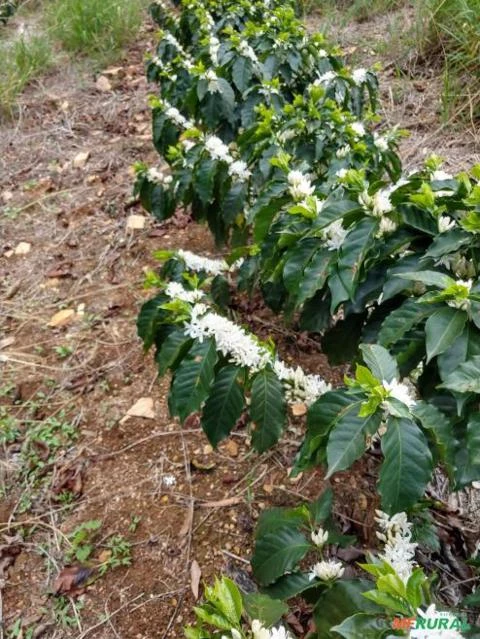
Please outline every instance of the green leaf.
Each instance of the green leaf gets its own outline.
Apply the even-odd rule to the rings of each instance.
[[[375,590],[371,590],[371,591],[364,593],[364,597],[381,607],[401,614],[405,616],[410,616],[413,612],[406,602],[399,598],[388,593]]]
[[[143,304],[137,319],[137,333],[144,343],[144,350],[148,351],[155,341],[156,334],[159,327],[167,317],[165,310],[161,308],[167,299],[164,295],[159,295]]]
[[[457,465],[458,469],[456,478],[458,489],[470,484],[471,482],[480,480],[480,414],[476,413],[470,416],[467,426],[467,430],[464,445],[460,450],[457,459]]]
[[[258,520],[255,532],[255,537],[259,538],[267,534],[272,533],[279,528],[290,527],[294,529],[298,529],[303,525],[308,524],[309,514],[308,507],[302,505],[294,508],[276,507],[270,508],[262,512]]]
[[[217,169],[217,161],[209,157],[203,157],[195,168],[193,178],[194,178],[193,183],[201,202],[205,205],[209,204],[213,199],[214,186],[215,182],[215,177]]]
[[[390,312],[383,322],[380,330],[378,334],[378,342],[386,348],[399,341],[408,331],[431,315],[432,311],[432,306],[418,303],[415,299],[408,299],[403,302],[401,306]]]
[[[327,277],[333,253],[327,249],[321,249],[314,254],[311,260],[304,269],[303,276],[299,283],[298,289],[296,292],[297,296],[295,304],[300,305],[312,297],[319,290],[324,287]]]
[[[341,624],[332,627],[331,630],[337,633],[346,639],[379,639],[385,638],[385,632],[391,629],[391,624],[385,619],[378,616],[364,613],[358,613],[346,618]]]
[[[458,446],[458,442],[454,437],[452,424],[445,414],[438,409],[433,404],[422,401],[417,401],[412,410],[414,417],[419,420],[423,428],[429,430],[432,434],[438,449],[440,459],[446,463],[450,475],[454,466],[454,462],[455,452]]]
[[[257,539],[254,552],[251,561],[254,576],[262,586],[266,586],[274,582],[286,572],[291,571],[296,567],[299,562],[311,548],[311,544],[306,539],[303,534],[298,531],[291,528],[280,528],[276,532],[267,534]]]
[[[317,526],[330,517],[332,509],[333,499],[333,491],[329,486],[319,498],[308,505],[308,509],[312,519],[312,523]]]
[[[471,235],[468,233],[460,229],[455,229],[439,234],[434,238],[425,255],[434,258],[440,258],[448,254],[456,251],[463,246],[471,242]]]
[[[244,595],[243,599],[246,611],[251,620],[256,619],[260,620],[263,625],[268,628],[275,624],[289,610],[287,605],[277,599],[273,599],[267,595],[259,593],[251,593]]]
[[[335,221],[343,218],[347,215],[361,210],[361,207],[358,202],[343,199],[335,201],[327,199],[321,211],[321,213],[313,224],[313,230],[322,229],[328,226]]]
[[[425,603],[424,599],[422,586],[427,579],[422,568],[415,568],[407,581],[406,590],[406,597],[411,606],[416,609]]]
[[[252,62],[248,59],[244,57],[239,56],[235,61],[232,68],[232,78],[233,82],[239,91],[243,93],[248,89],[252,76]]]
[[[294,572],[294,573],[284,575],[277,580],[271,585],[262,590],[271,597],[283,600],[287,600],[309,589],[318,587],[319,583],[312,582],[309,573]]]
[[[250,415],[254,425],[252,436],[252,446],[259,452],[263,452],[272,446],[278,441],[283,429],[286,417],[286,409],[282,383],[271,369],[264,369],[255,375],[252,386],[251,394]]]
[[[467,318],[467,314],[463,311],[448,307],[446,307],[437,311],[432,315],[428,319],[425,326],[426,338],[427,362],[437,355],[441,354],[448,349],[463,331]]]
[[[367,614],[378,615],[384,614],[383,608],[378,606],[364,598],[363,594],[370,589],[373,585],[371,581],[363,580],[341,580],[337,581],[320,597],[313,614],[316,628],[317,637],[323,639],[335,639],[336,635],[333,627],[340,624],[347,618],[355,614],[360,610]],[[362,635],[358,635],[356,639],[360,639]]]
[[[352,298],[359,278],[364,258],[374,242],[378,224],[376,220],[370,218],[366,218],[354,225],[347,235],[341,248],[338,263],[338,273],[343,285],[349,294],[350,298]]]
[[[230,579],[226,577],[222,577],[221,580],[217,579],[213,590],[215,598],[214,602],[217,607],[230,622],[235,625],[239,625],[243,610],[243,603],[241,594],[235,583]]]
[[[158,370],[160,375],[164,375],[169,368],[174,368],[179,360],[188,350],[192,344],[192,340],[186,336],[183,330],[177,329],[170,333],[166,338],[161,347],[157,352],[155,356],[155,360],[157,364]]]
[[[285,264],[283,270],[283,279],[285,286],[290,293],[297,293],[300,283],[304,278],[304,269],[312,257],[318,249],[319,242],[317,239],[307,238],[305,241],[296,243],[291,250],[287,252]]]
[[[426,270],[428,271],[397,273],[394,276],[403,279],[417,282],[421,282],[429,286],[434,286],[438,288],[443,289],[455,284],[455,280],[444,274],[439,272]]]
[[[379,490],[382,501],[382,509],[388,513],[395,513],[406,510],[413,506],[424,493],[426,486],[430,480],[433,468],[432,456],[424,435],[415,423],[406,419],[390,418],[388,422],[387,431],[382,438],[382,450],[384,457],[379,479]]]
[[[360,347],[364,361],[375,377],[380,380],[390,382],[395,379],[398,379],[399,375],[397,364],[395,360],[384,347],[376,344],[361,344]]]
[[[480,392],[480,355],[477,355],[461,364],[451,373],[445,378],[441,387],[462,393],[473,392],[479,394]]]
[[[198,411],[209,394],[214,375],[214,368],[218,358],[214,339],[208,339],[201,343],[196,342],[182,361],[174,376],[170,391],[169,400],[170,411],[174,415],[178,415],[182,422],[192,413]]]
[[[202,427],[212,445],[216,447],[220,441],[228,436],[238,420],[242,412],[245,402],[244,394],[242,388],[238,382],[239,375],[242,369],[236,366],[230,365],[220,369],[215,378],[215,380],[204,407],[202,417]]]
[[[349,468],[365,451],[365,440],[367,434],[373,435],[377,430],[381,422],[382,416],[382,412],[378,411],[367,418],[360,417],[356,414],[351,412],[347,413],[342,419],[338,420],[330,435],[327,448],[328,471],[326,476],[326,480],[335,473]]]

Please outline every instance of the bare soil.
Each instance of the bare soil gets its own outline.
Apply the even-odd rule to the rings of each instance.
[[[127,230],[128,216],[143,213],[131,200],[132,165],[136,160],[157,161],[152,147],[143,54],[154,33],[147,24],[137,42],[107,75],[112,90],[98,90],[95,75],[72,66],[46,78],[22,97],[19,119],[0,128],[0,196],[2,208],[0,243],[0,364],[2,374],[0,404],[22,423],[27,417],[39,421],[62,414],[75,426],[77,438],[66,439],[50,460],[48,448],[37,453],[46,462],[41,474],[42,486],[31,486],[33,480],[18,481],[22,436],[4,447],[1,471],[4,498],[0,503],[0,589],[5,631],[21,620],[23,636],[50,638],[147,639],[182,636],[182,626],[190,620],[194,597],[191,587],[191,562],[197,562],[206,581],[223,570],[240,580],[248,580],[253,528],[260,512],[271,505],[285,505],[317,497],[325,487],[320,470],[293,480],[287,476],[303,432],[302,418],[293,419],[281,445],[261,457],[252,452],[246,432],[238,430],[214,452],[193,417],[183,428],[169,417],[166,402],[168,379],[158,380],[151,355],[144,356],[134,325],[141,304],[152,295],[142,287],[144,269],[156,267],[151,253],[157,248],[182,247],[205,254],[215,254],[209,233],[180,216],[162,225],[147,218],[144,230]],[[54,594],[58,574],[67,563],[65,537],[81,523],[97,519],[103,522],[87,565],[93,568],[105,559],[105,545],[110,535],[121,534],[132,544],[132,565],[111,569],[103,576],[80,584],[75,596],[66,600],[67,620]],[[357,534],[364,549],[374,544],[373,511],[378,502],[375,491],[376,459],[373,455],[334,479],[338,519],[344,532]],[[453,149],[452,161],[475,155],[469,136],[449,146],[454,137],[435,133],[439,120],[424,101],[425,93],[406,87],[403,105],[384,103],[388,120],[412,128],[411,152],[431,135],[431,149]],[[307,335],[298,340],[262,309],[245,317],[265,336],[271,334],[280,344],[282,354],[338,385],[344,370],[331,368]],[[153,398],[154,418],[124,417],[139,398]],[[51,327],[53,315],[67,309],[74,311],[63,326]],[[379,24],[361,25],[367,35],[377,32]],[[20,241],[31,245],[27,254],[16,254]],[[386,74],[381,81],[387,94],[393,89]],[[69,491],[72,503],[58,500],[61,492]],[[432,124],[419,124],[427,111]]]

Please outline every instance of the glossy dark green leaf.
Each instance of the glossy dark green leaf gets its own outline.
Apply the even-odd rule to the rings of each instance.
[[[472,392],[480,394],[480,355],[477,355],[459,365],[456,370],[452,371],[443,381],[442,387],[462,393]]]
[[[256,592],[244,595],[243,599],[246,612],[251,619],[258,619],[267,628],[277,623],[288,611],[288,606],[279,599],[274,599],[265,594]]]
[[[390,418],[387,427],[387,431],[382,438],[382,450],[384,457],[379,479],[379,490],[382,501],[382,509],[386,512],[392,514],[407,510],[413,506],[423,495],[426,487],[431,478],[433,467],[432,456],[424,435],[417,425],[412,421],[406,419]]]
[[[203,429],[212,445],[216,446],[220,441],[228,436],[240,417],[245,404],[245,399],[243,390],[239,383],[239,377],[242,370],[236,366],[230,365],[220,369],[216,375],[214,382],[203,410],[201,423]]]
[[[275,444],[278,440],[283,430],[286,418],[286,409],[282,384],[273,371],[265,368],[254,376],[251,392],[250,415],[254,425],[252,436],[252,446],[259,452],[263,452]]]
[[[208,396],[214,376],[214,368],[218,358],[214,339],[208,339],[201,343],[195,343],[183,360],[175,373],[170,390],[169,401],[170,413],[178,415],[182,422],[192,413],[200,410],[202,404]]]
[[[399,377],[397,364],[395,360],[385,348],[377,344],[362,344],[360,347],[365,364],[379,381],[385,381],[389,382]]]
[[[432,314],[428,319],[425,326],[426,339],[427,361],[447,350],[462,333],[468,318],[466,312],[449,307],[445,307]]]
[[[267,534],[257,539],[253,555],[251,560],[251,564],[255,578],[263,586],[267,586],[275,581],[285,573],[293,570],[311,548],[311,544],[306,539],[304,535],[297,530],[288,527],[286,528],[279,528],[276,532]]]
[[[177,363],[188,350],[192,344],[192,340],[186,336],[184,330],[178,329],[171,332],[164,341],[160,348],[155,355],[155,359],[158,369],[160,375],[164,375],[169,368],[175,368]]]

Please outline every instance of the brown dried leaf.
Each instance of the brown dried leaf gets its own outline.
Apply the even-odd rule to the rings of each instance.
[[[182,527],[179,532],[179,538],[184,541],[184,539],[189,533],[192,527],[194,514],[194,501],[192,500],[189,504],[186,516]]]
[[[77,154],[73,160],[73,166],[76,168],[84,168],[90,156],[90,151],[85,151]]]
[[[65,325],[71,322],[75,315],[75,311],[72,309],[63,309],[52,316],[48,324],[51,327],[60,327]]]
[[[154,408],[154,403],[153,398],[148,397],[144,397],[139,399],[127,412],[120,422],[122,425],[130,417],[140,417],[148,419],[155,419],[156,416]]]
[[[239,450],[238,444],[233,440],[229,439],[225,445],[225,447],[226,451],[230,457],[234,457],[234,458],[238,456]]]
[[[58,470],[52,485],[52,491],[54,495],[58,495],[66,491],[68,491],[76,496],[81,495],[83,488],[83,476],[82,478],[83,465],[83,461],[78,461],[74,464],[67,464]]]
[[[218,508],[235,505],[243,503],[243,497],[232,497],[221,500],[217,501],[211,501],[200,503],[199,502],[199,506],[203,508]]]
[[[75,565],[73,566],[67,566],[63,568],[57,577],[54,584],[54,594],[59,595],[66,594],[73,597],[84,593],[86,582],[93,573],[93,569],[82,565]]]
[[[106,92],[111,91],[112,87],[112,86],[109,80],[105,76],[101,75],[102,76],[99,76],[96,82],[96,87],[99,91]]]
[[[201,569],[197,561],[193,560],[191,564],[191,587],[193,595],[195,600],[198,600],[199,596],[199,589],[200,581],[202,573]]]

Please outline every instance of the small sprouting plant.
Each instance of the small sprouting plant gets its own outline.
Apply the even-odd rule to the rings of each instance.
[[[105,549],[102,553],[106,558],[98,567],[98,572],[100,576],[104,575],[108,570],[122,566],[130,566],[132,561],[131,550],[131,545],[122,535],[119,534],[110,536],[104,545]]]
[[[65,359],[69,357],[73,352],[73,348],[69,346],[61,345],[54,347],[54,350],[56,354],[59,359]]]
[[[90,559],[95,549],[94,540],[103,523],[99,520],[90,520],[79,525],[73,532],[68,535],[70,546],[66,554],[67,561],[71,561],[75,559],[80,562],[84,562]]]

